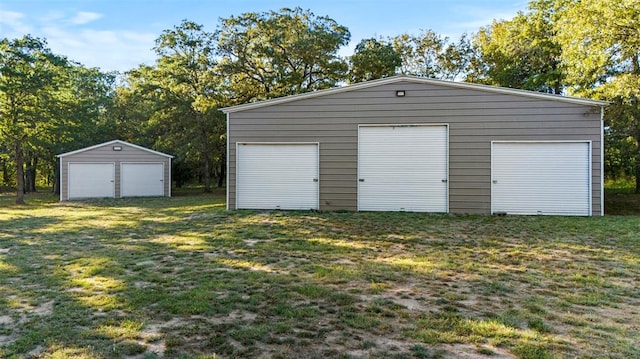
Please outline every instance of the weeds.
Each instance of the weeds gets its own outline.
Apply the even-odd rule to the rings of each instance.
[[[225,211],[222,195],[191,195],[173,197],[57,203],[53,196],[44,195],[28,198],[29,206],[12,206],[10,197],[0,196],[0,357],[147,358],[321,357],[346,358],[494,356],[502,352],[522,358],[569,357],[638,357],[640,291],[637,286],[640,269],[640,221],[632,216],[596,218],[455,216],[408,213],[337,213]]]

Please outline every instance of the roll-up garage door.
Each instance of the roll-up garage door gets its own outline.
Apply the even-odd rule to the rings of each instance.
[[[448,212],[448,131],[446,125],[400,126],[360,126],[358,144],[358,211],[404,211],[427,212]]]
[[[591,155],[590,142],[493,142],[492,147],[492,213],[522,214],[533,215],[537,214],[548,215],[580,215],[587,216],[591,214]]]
[[[121,197],[164,196],[164,165],[161,163],[121,163]]]
[[[68,163],[68,199],[99,198],[111,198],[115,197],[115,167],[114,163]]]
[[[318,179],[318,157],[319,153],[318,144],[262,144],[241,143],[237,144],[237,178],[236,205],[238,209],[296,209],[301,210],[318,209]]]

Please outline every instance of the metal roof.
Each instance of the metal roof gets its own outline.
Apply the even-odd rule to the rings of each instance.
[[[121,140],[113,140],[88,147],[65,153],[57,155],[56,157],[62,157],[79,153],[87,151],[104,146],[115,144],[127,145],[138,149],[152,153],[158,155],[170,158],[173,158],[174,156],[163,153],[156,151]]]
[[[225,113],[231,113],[264,107],[334,94],[401,82],[408,82],[422,84],[428,84],[454,88],[457,88],[512,95],[561,102],[591,106],[605,106],[609,104],[608,102],[581,98],[549,94],[531,91],[478,84],[440,80],[413,76],[401,75],[363,82],[351,85],[322,90],[266,100],[222,108],[220,110]]]

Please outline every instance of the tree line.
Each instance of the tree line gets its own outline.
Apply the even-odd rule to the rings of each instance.
[[[217,28],[209,32],[201,25],[188,20],[161,33],[155,42],[156,62],[152,65],[141,65],[122,74],[102,72],[98,69],[86,67],[51,51],[44,40],[27,35],[20,39],[0,39],[0,180],[2,185],[17,188],[16,203],[24,203],[24,192],[36,191],[36,185],[48,185],[58,192],[59,176],[55,155],[117,138],[175,155],[173,177],[177,186],[196,180],[204,184],[205,192],[225,183],[226,120],[218,108],[249,102],[313,91],[400,74],[469,82],[607,100],[605,170],[608,177],[635,178],[637,193],[640,186],[640,0],[536,0],[512,19],[495,21],[472,34],[453,40],[429,30],[386,37],[364,39],[358,43],[350,56],[340,56],[339,51],[350,42],[350,30],[329,17],[298,8],[258,13],[251,12],[220,19]]]

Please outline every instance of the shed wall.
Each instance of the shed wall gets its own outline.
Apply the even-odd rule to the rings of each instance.
[[[357,140],[359,124],[449,124],[449,208],[451,213],[470,213],[489,214],[491,209],[491,141],[547,140],[592,140],[592,199],[594,215],[599,215],[601,202],[600,183],[601,124],[600,108],[548,100],[474,90],[408,82],[399,82],[373,87],[337,93],[258,108],[229,113],[229,160],[228,205],[230,209],[235,208],[236,142],[320,142],[320,210],[357,210]],[[406,97],[395,97],[395,90],[406,90]]]
[[[171,184],[171,169],[170,158],[139,149],[128,145],[124,143],[110,143],[102,146],[85,151],[65,156],[60,158],[61,164],[61,200],[67,200],[68,196],[68,163],[101,163],[106,162],[115,163],[115,197],[120,199],[121,187],[120,181],[121,177],[120,163],[124,162],[145,162],[164,163],[164,196],[170,196]],[[122,151],[114,151],[112,146],[122,146]]]

